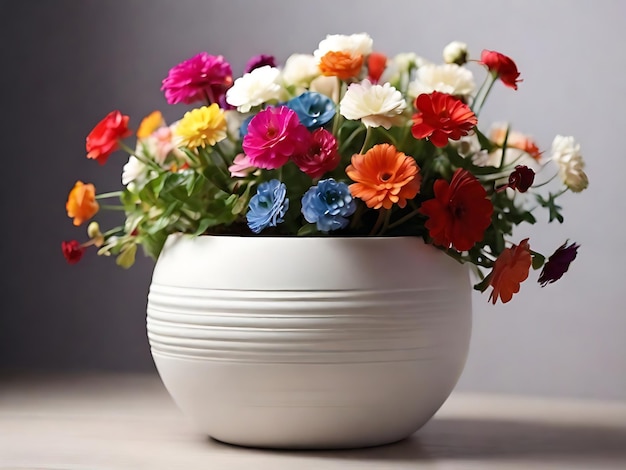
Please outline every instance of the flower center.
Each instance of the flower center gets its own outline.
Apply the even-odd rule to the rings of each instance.
[[[384,182],[387,182],[392,176],[392,174],[388,172],[385,172],[380,175],[380,179]]]

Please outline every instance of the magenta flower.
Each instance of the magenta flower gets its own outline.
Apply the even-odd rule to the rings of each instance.
[[[234,157],[233,164],[228,167],[229,172],[230,170],[231,177],[245,177],[256,169],[251,163],[248,157],[245,154],[241,153]]]
[[[319,178],[327,172],[335,169],[339,163],[340,159],[337,142],[332,133],[320,127],[311,134],[311,143],[307,152],[299,155],[294,155],[292,159],[301,170],[312,178]]]
[[[232,70],[230,64],[221,56],[215,56],[202,52],[170,69],[168,75],[162,82],[161,90],[164,91],[166,100],[170,104],[184,103],[189,104],[206,99],[211,102],[218,102],[220,98],[232,84]]]
[[[261,54],[251,57],[246,65],[245,69],[245,73],[248,73],[257,68],[268,65],[271,67],[276,67],[275,57],[271,55]]]
[[[567,246],[567,241],[562,245],[550,256],[543,269],[538,280],[542,287],[543,287],[560,279],[566,271],[567,272],[571,263],[576,258],[579,245],[573,243]]]
[[[285,106],[271,107],[261,111],[252,118],[248,126],[248,131],[243,140],[242,146],[252,165],[258,168],[269,169],[276,169],[288,162],[291,157],[295,157],[307,151],[311,140],[311,136],[307,129],[300,122],[296,113]]]

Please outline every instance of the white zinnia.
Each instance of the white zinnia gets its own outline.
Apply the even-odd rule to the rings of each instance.
[[[391,128],[396,123],[407,106],[406,102],[401,93],[388,83],[381,85],[374,85],[367,78],[363,82],[351,84],[345,94],[340,104],[340,111],[341,115],[350,120],[361,120],[366,127],[377,127],[381,126],[387,129]]]
[[[226,97],[227,104],[237,107],[237,111],[245,113],[249,112],[251,108],[262,104],[272,100],[279,100],[283,91],[280,82],[280,69],[267,65],[255,69],[239,78],[235,80],[233,86],[227,90]]]
[[[282,78],[286,86],[308,87],[312,80],[320,74],[317,64],[317,60],[313,55],[307,54],[292,54],[286,61],[282,73]]]
[[[445,64],[441,65],[427,64],[417,69],[415,80],[409,84],[408,94],[413,97],[416,97],[423,93],[431,93],[435,91],[457,96],[468,96],[472,94],[475,88],[475,84],[472,72],[468,69],[455,64]]]
[[[443,58],[446,63],[464,63],[467,61],[468,51],[468,47],[466,43],[461,42],[457,41],[453,41],[444,47],[443,52]]]
[[[585,163],[580,152],[580,146],[572,136],[564,136],[558,135],[553,139],[552,150],[552,159],[559,167],[559,174],[563,182],[568,188],[574,192],[580,192],[588,187],[588,177],[584,171]]]
[[[122,184],[125,186],[132,182],[137,181],[143,178],[147,175],[148,169],[147,165],[133,155],[131,155],[127,163],[123,166],[122,179]]]
[[[327,35],[326,38],[319,43],[318,48],[314,53],[314,56],[318,61],[329,52],[344,52],[352,54],[359,54],[366,56],[372,52],[373,40],[368,34],[364,33],[359,34],[345,35]]]

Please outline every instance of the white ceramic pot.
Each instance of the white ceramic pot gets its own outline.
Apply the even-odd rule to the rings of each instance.
[[[383,238],[302,238],[203,236],[195,238],[174,235],[169,238],[155,267],[148,301],[147,318],[148,335],[155,363],[163,382],[176,403],[200,431],[220,441],[246,446],[280,448],[351,448],[386,444],[406,438],[427,422],[449,396],[461,373],[467,356],[471,330],[471,290],[467,268],[415,237]]]

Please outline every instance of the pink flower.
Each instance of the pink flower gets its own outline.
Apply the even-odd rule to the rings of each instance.
[[[221,56],[215,56],[202,52],[170,69],[167,77],[163,80],[161,90],[165,91],[165,98],[169,104],[183,103],[189,104],[206,99],[216,103],[219,99],[232,84],[232,72],[230,64]]]
[[[241,153],[235,157],[232,165],[228,167],[232,177],[244,177],[256,169],[251,163],[248,157],[245,154]]]
[[[285,106],[266,108],[252,118],[248,126],[248,132],[244,138],[242,146],[252,165],[259,168],[268,169],[275,169],[281,167],[291,158],[306,152],[310,145],[311,137],[309,131],[300,122],[297,114]]]
[[[275,57],[271,55],[262,54],[251,57],[246,65],[244,73],[248,73],[257,68],[267,65],[271,67],[276,67]]]
[[[336,140],[332,133],[320,127],[311,134],[311,143],[309,149],[306,153],[295,155],[292,158],[301,171],[313,178],[320,178],[323,174],[336,168],[340,161],[340,157]]]

